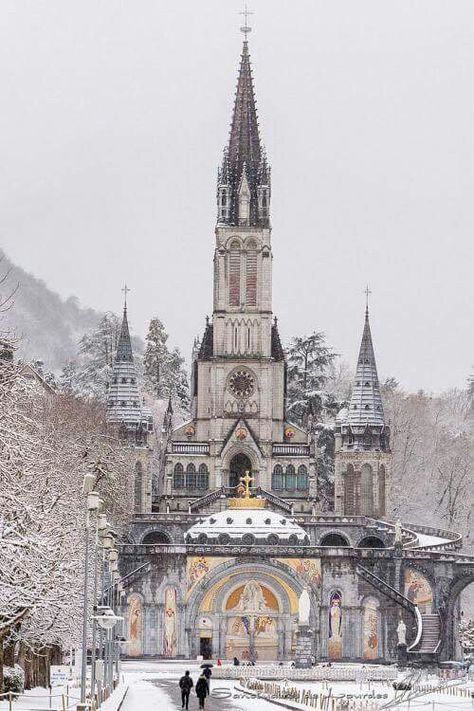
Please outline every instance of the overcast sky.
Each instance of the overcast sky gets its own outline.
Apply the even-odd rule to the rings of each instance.
[[[250,44],[262,134],[273,169],[274,308],[284,338],[319,329],[351,365],[356,358],[362,329],[365,284],[370,283],[372,326],[381,377],[394,376],[410,389],[438,390],[464,385],[474,362],[473,295],[474,162],[474,3],[470,0],[254,0]],[[0,12],[0,244],[17,264],[32,272],[65,297],[75,293],[83,304],[103,310],[120,310],[124,280],[130,285],[129,309],[133,330],[144,336],[148,320],[156,314],[166,323],[172,339],[189,359],[193,336],[202,330],[205,315],[211,311],[216,169],[228,134],[241,42],[238,0],[2,0]]]

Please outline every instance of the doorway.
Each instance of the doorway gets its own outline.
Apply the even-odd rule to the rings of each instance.
[[[252,467],[251,462],[248,456],[244,454],[240,453],[233,457],[230,464],[229,481],[229,487],[236,487],[239,485],[241,477],[244,476],[246,471],[252,472]]]
[[[212,656],[212,637],[200,637],[200,654],[204,660],[209,660]]]

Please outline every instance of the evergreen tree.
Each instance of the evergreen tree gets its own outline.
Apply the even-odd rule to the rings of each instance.
[[[151,320],[146,340],[146,347],[143,360],[145,389],[157,399],[163,399],[170,396],[180,408],[187,410],[189,406],[189,390],[187,374],[184,365],[184,360],[177,348],[170,351],[167,344],[168,336],[163,323],[156,317]]]
[[[143,361],[145,389],[158,399],[166,398],[169,394],[167,379],[167,374],[169,355],[167,345],[168,335],[163,324],[159,319],[155,317],[151,320],[146,338],[146,346]]]
[[[111,368],[115,354],[120,330],[120,320],[114,313],[108,312],[102,318],[96,328],[83,335],[79,342],[78,355],[77,360],[69,361],[63,369],[60,379],[61,388],[65,391],[81,397],[94,398],[100,401],[106,401],[107,387],[111,374]]]
[[[307,336],[295,337],[291,340],[286,352],[288,368],[287,375],[287,412],[289,419],[301,426],[306,426],[309,414],[318,421],[325,406],[325,397],[324,386],[330,374],[330,368],[336,356],[332,349],[326,345],[324,333],[315,332]]]

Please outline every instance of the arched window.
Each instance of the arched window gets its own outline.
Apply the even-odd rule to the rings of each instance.
[[[354,515],[355,513],[354,469],[353,465],[349,464],[347,467],[344,478],[344,515]]]
[[[295,469],[293,465],[288,465],[286,470],[286,474],[285,489],[289,491],[294,491],[296,487],[296,478]]]
[[[191,489],[196,488],[197,483],[196,470],[195,465],[191,463],[187,465],[186,472],[186,488]]]
[[[385,466],[381,465],[379,468],[378,477],[378,515],[382,517],[385,513],[386,484],[386,479]]]
[[[184,488],[185,482],[183,465],[181,463],[177,463],[174,468],[173,479],[173,488],[180,489]]]
[[[297,490],[301,491],[308,489],[308,476],[307,469],[305,465],[300,465],[298,469],[297,484]]]
[[[170,544],[171,540],[170,536],[164,532],[160,531],[151,531],[144,536],[141,542],[143,544],[151,545],[154,544]]]
[[[272,489],[277,490],[283,490],[283,470],[281,465],[275,465],[272,475]]]
[[[134,509],[135,513],[142,513],[142,497],[143,475],[143,467],[141,462],[137,461],[135,465],[134,490]]]
[[[373,471],[371,466],[367,464],[364,464],[361,469],[360,501],[360,515],[374,515],[373,488]]]
[[[256,244],[253,240],[248,243],[247,252],[246,285],[246,302],[247,306],[256,306],[257,300],[257,255]]]
[[[240,290],[241,268],[241,258],[240,245],[238,241],[233,241],[230,246],[229,265],[229,306],[240,306]]]
[[[209,485],[209,474],[207,465],[203,463],[199,467],[197,479],[197,488],[202,489],[208,489]]]
[[[349,545],[348,541],[341,535],[337,533],[327,533],[321,540],[319,545],[326,547],[348,547]]]

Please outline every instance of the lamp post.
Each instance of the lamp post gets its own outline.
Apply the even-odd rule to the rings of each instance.
[[[88,586],[89,582],[88,567],[90,527],[91,513],[98,510],[100,506],[100,498],[98,492],[93,490],[96,482],[96,478],[94,474],[88,474],[84,475],[83,486],[83,492],[86,498],[85,538],[84,547],[84,580],[83,603],[82,649],[81,672],[81,705],[85,705],[86,697],[87,657],[88,604]]]
[[[96,610],[98,599],[98,575],[99,549],[102,544],[102,537],[107,535],[109,527],[107,520],[106,514],[101,513],[97,515],[96,528],[96,543],[94,561],[94,611]],[[97,621],[93,617],[92,626],[91,682],[91,695],[93,699],[96,691],[96,672],[97,650]],[[101,549],[100,552],[101,577],[102,577],[103,557]],[[101,584],[101,596],[102,594],[102,582]]]
[[[100,628],[105,631],[108,639],[108,643],[110,644],[112,637],[112,631],[117,622],[123,619],[115,614],[113,610],[108,606],[100,606],[98,609],[98,615],[94,616],[94,620],[96,620]],[[112,650],[110,649],[108,657],[104,661],[104,676],[105,674],[104,682],[106,683],[110,680],[110,691],[112,691],[113,681],[113,655],[111,654]],[[112,664],[112,676],[110,676],[110,669],[107,668]]]

